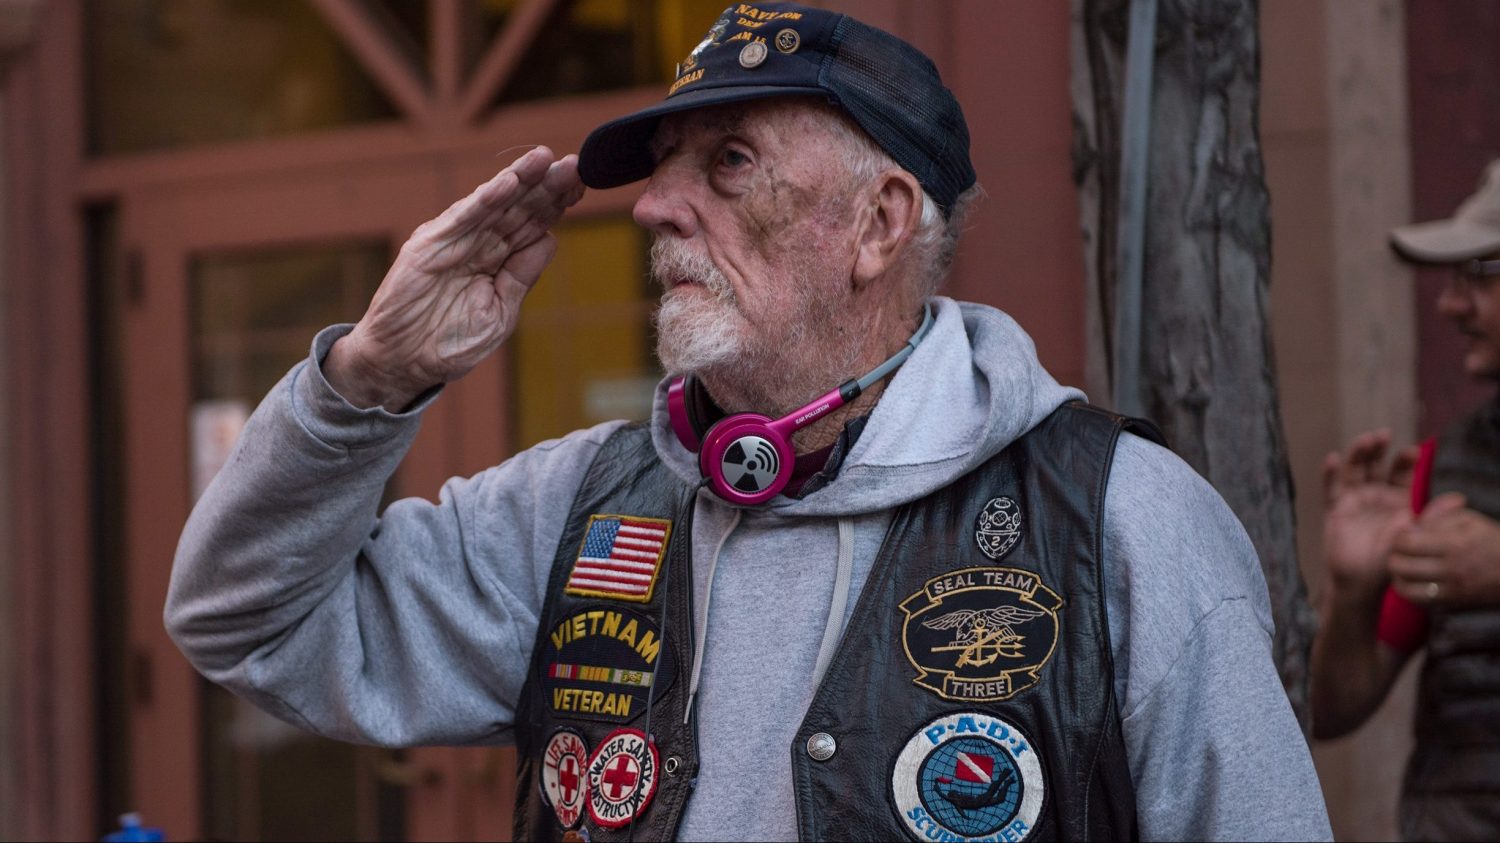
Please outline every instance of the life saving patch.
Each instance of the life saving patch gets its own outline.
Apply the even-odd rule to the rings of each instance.
[[[634,729],[617,729],[605,738],[588,762],[588,803],[590,816],[595,823],[605,828],[621,828],[643,813],[649,805],[657,787],[659,763],[656,746],[647,741],[643,733]]]
[[[661,695],[675,678],[675,661],[669,648],[664,647],[657,624],[645,615],[625,608],[602,605],[586,606],[559,621],[548,633],[542,679],[552,710],[562,716],[621,723],[632,721],[645,711],[648,694]]]
[[[565,588],[567,595],[598,597],[644,603],[650,601],[670,535],[670,520],[617,515],[593,514],[590,520]]]
[[[904,600],[900,607],[906,616],[902,633],[907,660],[919,671],[913,682],[947,699],[977,702],[1003,701],[1034,685],[1057,644],[1060,621],[1057,613],[1064,601],[1032,572],[1012,568],[980,567],[957,570],[928,580],[923,589]]]
[[[892,773],[893,802],[904,826],[919,840],[1018,841],[1026,839],[1035,827],[1044,803],[1046,785],[1040,759],[1031,741],[1013,724],[1001,718],[977,712],[960,712],[936,719],[914,734],[897,756]]]
[[[562,827],[566,829],[574,827],[580,819],[587,797],[587,784],[586,773],[589,754],[583,735],[571,729],[564,728],[554,732],[543,751],[540,785],[544,801],[552,807]]]
[[[980,550],[992,560],[998,560],[1014,546],[1021,536],[1022,514],[1019,505],[1010,497],[1000,496],[989,501],[976,519],[976,542]]]

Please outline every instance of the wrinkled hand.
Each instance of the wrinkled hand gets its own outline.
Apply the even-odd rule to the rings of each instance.
[[[515,328],[521,302],[555,252],[555,240],[548,230],[584,193],[573,154],[556,161],[548,148],[538,146],[432,220],[418,227],[402,248],[357,326],[333,346],[322,368],[331,385],[352,404],[362,407],[381,406],[398,413],[428,388],[461,378],[504,342]]]
[[[1415,447],[1404,450],[1385,468],[1385,457],[1390,445],[1390,431],[1380,430],[1356,436],[1343,453],[1328,453],[1322,470],[1325,495],[1323,542],[1327,573],[1333,587],[1349,596],[1369,597],[1378,594],[1388,580],[1387,563],[1397,533],[1411,523],[1409,487],[1418,452]]]
[[[1466,507],[1462,494],[1447,493],[1432,500],[1415,523],[1398,532],[1389,566],[1394,588],[1413,602],[1463,605],[1500,604],[1500,523]]]

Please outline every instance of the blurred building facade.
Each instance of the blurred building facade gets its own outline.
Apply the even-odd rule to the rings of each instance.
[[[506,751],[438,748],[395,752],[323,742],[266,717],[199,679],[166,640],[159,617],[177,531],[250,410],[325,323],[355,320],[405,235],[535,142],[572,151],[597,122],[654,100],[724,0],[0,0],[0,662],[0,837],[97,837],[117,812],[135,809],[179,839],[480,839],[508,834],[512,758]],[[1418,277],[1394,261],[1383,242],[1389,226],[1450,213],[1500,147],[1499,10],[1483,0],[1268,0],[1262,4],[1262,138],[1273,205],[1273,319],[1307,580],[1317,586],[1320,456],[1364,428],[1389,425],[1405,442],[1434,431],[1478,396],[1453,376],[1459,351],[1430,306],[1441,277]],[[949,0],[826,2],[904,36],[934,57],[970,117],[976,167],[989,193],[964,241],[947,293],[1004,307],[1033,333],[1043,360],[1063,382],[1085,383],[1084,280],[1071,159],[1068,4]],[[514,341],[435,405],[388,494],[433,496],[446,476],[472,473],[542,439],[608,418],[643,415],[658,370],[651,349],[644,235],[628,219],[637,187],[590,193],[559,230],[559,256],[529,300]],[[1345,838],[1387,836],[1411,719],[1407,689],[1363,732],[1316,751],[1337,830]]]

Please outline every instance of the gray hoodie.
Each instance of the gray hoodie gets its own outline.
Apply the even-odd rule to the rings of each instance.
[[[394,502],[377,518],[382,489],[416,433],[427,400],[406,414],[354,409],[328,386],[318,364],[347,325],[320,332],[311,354],[274,388],[251,418],[227,464],[199,501],[180,539],[166,610],[167,627],[186,655],[208,677],[294,724],[334,738],[387,745],[507,743],[557,545],[575,492],[600,445],[623,422],[612,422],[545,442],[477,475],[444,484],[438,505],[416,498]],[[938,298],[932,332],[893,377],[832,482],[800,499],[779,497],[761,508],[740,509],[700,491],[692,529],[698,650],[687,676],[697,696],[702,769],[680,831],[683,839],[795,839],[789,748],[874,559],[894,507],[937,490],[977,466],[1080,392],[1060,385],[1039,365],[1030,340],[1011,318],[992,308]],[[1119,707],[1142,833],[1148,839],[1331,839],[1312,761],[1271,662],[1269,601],[1253,548],[1237,520],[1210,486],[1170,452],[1127,433],[1117,449],[1105,503],[1104,574]],[[672,435],[659,388],[652,423],[656,452],[685,481],[698,482],[696,460]]]

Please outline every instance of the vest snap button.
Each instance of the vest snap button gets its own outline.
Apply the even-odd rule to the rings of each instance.
[[[665,772],[669,775],[675,775],[680,767],[681,762],[678,756],[669,756],[666,760],[664,766]]]
[[[834,755],[837,749],[836,741],[830,734],[822,732],[811,735],[807,742],[807,753],[816,761],[826,761]]]

